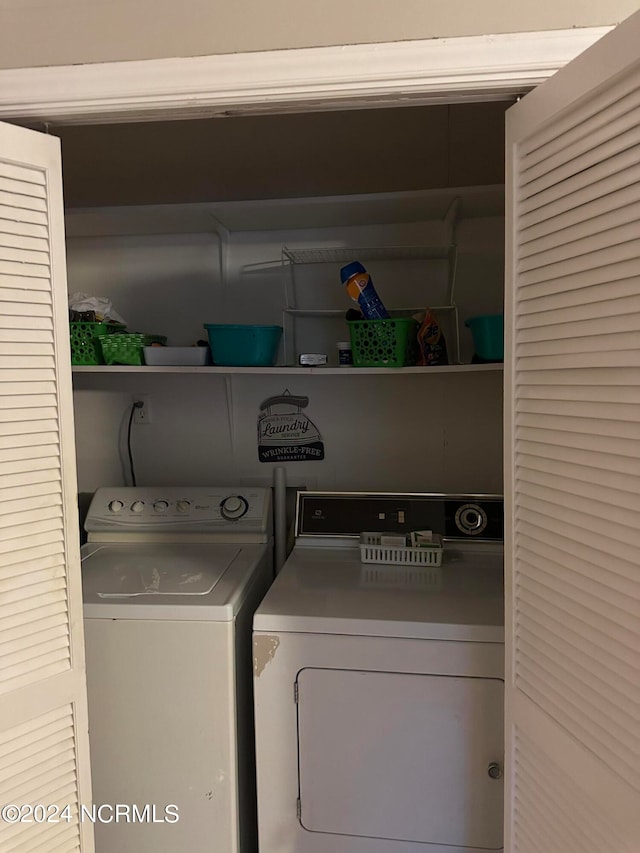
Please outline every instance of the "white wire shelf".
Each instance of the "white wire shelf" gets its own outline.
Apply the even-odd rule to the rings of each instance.
[[[437,246],[433,247],[417,246],[395,246],[391,247],[343,247],[291,249],[283,246],[282,253],[283,257],[291,263],[298,264],[347,263],[359,258],[370,260],[439,260],[447,260],[455,249],[455,246]]]

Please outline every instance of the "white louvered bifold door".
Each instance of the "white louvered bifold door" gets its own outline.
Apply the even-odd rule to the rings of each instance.
[[[8,853],[56,853],[93,850],[92,826],[78,820],[79,803],[90,804],[90,786],[78,528],[60,154],[59,139],[0,123],[0,852]],[[15,810],[1,808],[14,805],[22,809],[17,823]],[[38,804],[48,807],[47,812],[29,810]],[[69,805],[70,809],[58,816],[55,811]]]
[[[507,112],[507,217],[505,431],[507,638],[507,757],[506,850],[510,853],[638,853],[640,849],[640,17],[638,13]]]

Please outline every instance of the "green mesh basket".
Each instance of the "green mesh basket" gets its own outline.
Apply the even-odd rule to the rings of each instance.
[[[411,318],[394,318],[379,320],[355,321],[348,322],[350,333],[354,367],[400,367],[416,363],[416,338],[418,323]]]
[[[99,337],[105,364],[110,365],[125,365],[138,366],[144,364],[143,353],[143,347],[150,346],[154,343],[166,344],[167,338],[164,336],[133,333],[101,336]]]
[[[125,326],[121,324],[98,322],[70,322],[71,364],[78,366],[85,366],[100,365],[105,364],[99,338],[101,336],[107,336],[124,330]]]

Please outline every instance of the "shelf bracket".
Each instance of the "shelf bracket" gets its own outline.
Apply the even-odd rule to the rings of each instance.
[[[452,245],[456,245],[457,239],[456,231],[459,211],[461,201],[460,197],[456,197],[450,203],[443,220],[445,229],[445,243],[450,246]]]
[[[227,414],[227,422],[229,433],[229,439],[231,451],[232,461],[235,457],[235,428],[234,411],[233,388],[233,375],[225,375],[224,379],[225,385],[225,391]]]
[[[209,212],[209,215],[214,223],[214,231],[218,237],[219,245],[219,273],[222,287],[225,288],[229,277],[229,246],[231,233],[213,213]]]

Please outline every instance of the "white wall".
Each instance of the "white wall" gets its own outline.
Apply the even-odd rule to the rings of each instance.
[[[133,443],[138,479],[140,484],[238,484],[271,481],[272,466],[257,461],[257,419],[261,401],[286,389],[311,399],[305,412],[318,427],[325,442],[326,459],[322,462],[287,464],[289,482],[318,488],[495,491],[502,490],[502,375],[498,372],[454,375],[342,376],[235,376],[231,381],[217,375],[75,375],[75,393],[79,491],[92,491],[100,485],[127,483],[125,430],[132,400],[141,393],[151,395],[153,423],[133,429]],[[173,344],[188,344],[204,334],[201,323],[214,321],[281,322],[283,274],[281,267],[253,267],[259,261],[279,260],[281,244],[309,244],[313,235],[316,243],[366,245],[429,242],[438,226],[415,223],[391,227],[323,229],[323,233],[303,231],[241,234],[233,237],[228,285],[223,289],[218,276],[218,244],[214,235],[168,235],[149,237],[76,238],[68,241],[69,289],[109,296],[133,329],[167,334]],[[502,310],[502,217],[462,220],[458,231],[459,253],[458,298],[463,316]],[[443,265],[422,262],[368,264],[381,295],[390,307],[409,304],[426,305],[441,301],[445,281]],[[320,265],[296,271],[296,281],[301,302],[349,308],[335,265]],[[300,328],[299,341],[302,349],[323,347],[335,358],[335,341],[344,337],[345,323],[331,320]],[[469,361],[472,351],[471,338],[463,331],[463,358]]]
[[[230,3],[207,0],[9,0],[0,0],[0,67],[6,68],[196,55],[440,37],[555,29],[616,24],[639,8],[637,0],[538,0],[534,3],[505,0],[397,0],[318,0],[314,3],[291,0],[236,0]]]
[[[141,393],[150,394],[154,423],[133,427],[132,440],[138,483],[144,485],[190,485],[262,483],[271,481],[273,466],[257,461],[257,419],[261,401],[285,390],[310,397],[305,411],[320,431],[325,444],[326,461],[286,464],[289,483],[318,488],[502,492],[502,433],[501,420],[502,376],[501,372],[452,376],[272,376],[267,377],[235,376],[232,383],[232,425],[227,413],[224,378],[216,375],[180,376],[175,375],[101,379],[102,390],[81,390],[75,392],[79,491],[89,492],[102,485],[126,483],[125,432],[132,398]],[[76,388],[87,387],[86,377],[76,377]]]

